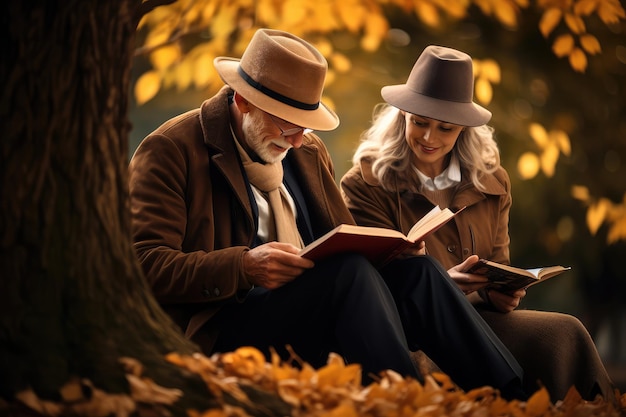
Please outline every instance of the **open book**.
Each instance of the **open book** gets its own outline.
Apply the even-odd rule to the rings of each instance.
[[[432,210],[423,217],[414,225],[406,236],[398,231],[391,229],[343,224],[338,226],[302,249],[299,254],[303,257],[313,260],[320,260],[339,253],[358,253],[366,256],[374,266],[382,266],[410,246],[422,240],[429,234],[435,231],[461,211],[453,212],[447,208],[442,210],[439,206],[435,206]]]
[[[490,282],[486,288],[491,288],[505,292],[511,291],[522,288],[526,288],[544,281],[571,269],[571,267],[559,266],[561,265],[529,269],[524,269],[498,263],[483,259],[481,259],[469,269],[465,272],[488,276]]]

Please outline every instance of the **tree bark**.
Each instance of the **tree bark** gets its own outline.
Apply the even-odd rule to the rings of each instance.
[[[190,354],[199,350],[185,338],[155,301],[139,267],[131,244],[127,178],[129,120],[128,115],[129,82],[137,15],[142,0],[39,0],[2,2],[0,35],[6,44],[0,78],[3,89],[0,110],[3,136],[0,142],[1,185],[0,220],[0,398],[11,404],[19,393],[31,389],[39,398],[59,402],[66,400],[60,388],[76,377],[107,393],[128,393],[129,386],[120,358],[136,358],[143,366],[145,375],[161,386],[181,388],[185,395],[170,409],[181,415],[186,408],[207,409],[217,404],[202,381],[163,359],[167,352]]]

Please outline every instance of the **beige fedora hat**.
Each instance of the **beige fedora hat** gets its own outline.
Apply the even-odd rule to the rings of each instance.
[[[259,29],[255,33],[241,58],[220,57],[214,58],[214,65],[222,80],[254,105],[262,110],[301,127],[324,131],[335,129],[339,124],[339,117],[321,101],[328,63],[321,53],[310,44],[296,36],[287,32],[267,29]]]
[[[479,126],[488,122],[492,115],[490,111],[473,102],[474,77],[471,57],[465,53],[451,48],[431,45],[426,47],[415,63],[411,71],[406,84],[386,86],[381,89],[381,95],[386,102],[402,110],[418,115],[463,126]]]

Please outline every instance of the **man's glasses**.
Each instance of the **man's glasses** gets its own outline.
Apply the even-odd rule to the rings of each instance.
[[[267,113],[270,118],[275,125],[280,131],[281,132],[280,136],[283,137],[287,137],[295,135],[301,132],[303,133],[301,134],[306,134],[312,132],[313,130],[311,129],[299,127],[290,128],[285,130],[282,129],[274,115]]]

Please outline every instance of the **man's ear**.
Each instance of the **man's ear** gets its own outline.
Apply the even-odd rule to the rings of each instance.
[[[250,106],[251,106],[247,100],[237,92],[234,92],[234,101],[240,113],[248,113],[250,110]]]

